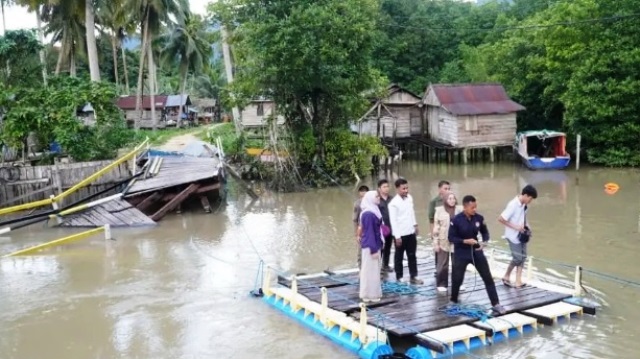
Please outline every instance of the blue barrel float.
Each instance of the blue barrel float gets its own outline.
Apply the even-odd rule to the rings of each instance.
[[[305,315],[305,308],[299,308],[295,312],[290,304],[285,302],[283,298],[279,298],[275,295],[266,295],[262,298],[265,302],[314,331],[326,337],[357,355],[362,359],[377,359],[394,354],[392,348],[386,343],[378,341],[364,344],[357,338],[352,341],[352,333],[348,330],[342,333],[337,325],[329,329],[325,328],[323,324],[312,315]]]

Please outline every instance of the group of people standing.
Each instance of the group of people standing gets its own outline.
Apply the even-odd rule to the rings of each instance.
[[[358,244],[358,263],[360,270],[360,298],[365,302],[378,302],[382,297],[382,277],[395,272],[397,282],[408,282],[414,286],[425,283],[418,276],[416,255],[419,227],[415,213],[413,199],[409,192],[409,185],[406,179],[400,178],[395,181],[396,194],[392,197],[387,179],[379,180],[376,191],[364,186],[359,187],[359,198],[354,205],[354,221],[356,240]],[[435,279],[437,292],[447,293],[449,285],[449,265],[452,260],[450,301],[458,304],[459,291],[464,290],[463,283],[467,266],[471,264],[476,268],[485,285],[494,313],[502,314],[506,311],[500,304],[493,277],[483,250],[490,238],[484,217],[477,213],[477,199],[470,195],[464,196],[460,205],[447,180],[438,183],[438,194],[429,204],[429,222],[435,260]],[[506,227],[504,237],[508,241],[513,259],[502,279],[504,285],[516,288],[523,288],[522,271],[526,258],[526,246],[532,234],[526,216],[527,207],[537,196],[537,191],[532,185],[526,185],[520,194],[510,201],[497,220]],[[404,279],[403,264],[405,252],[408,260],[409,280]],[[394,267],[390,267],[391,249],[395,244]],[[514,268],[516,272],[515,284],[510,279]]]

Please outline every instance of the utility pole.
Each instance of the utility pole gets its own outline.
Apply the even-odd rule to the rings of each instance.
[[[228,33],[224,24],[221,26],[222,40],[222,44],[223,56],[226,74],[227,82],[230,85],[233,81],[233,69],[231,55],[230,51],[230,47],[228,43]],[[241,124],[240,111],[235,105],[232,109],[233,120],[236,130],[236,135],[240,136],[241,132]],[[231,97],[235,99],[234,93],[231,93]]]

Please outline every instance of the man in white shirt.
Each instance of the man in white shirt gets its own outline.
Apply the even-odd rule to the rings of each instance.
[[[525,284],[522,283],[522,273],[527,254],[527,245],[528,239],[524,238],[530,235],[529,223],[526,217],[527,207],[533,200],[537,198],[537,190],[532,185],[527,185],[522,189],[521,194],[510,201],[498,219],[499,222],[505,226],[504,238],[508,241],[512,256],[512,259],[502,280],[504,285],[512,286],[510,279],[513,269],[516,268],[516,277],[515,288],[522,288]]]
[[[408,264],[410,275],[410,283],[416,285],[423,284],[423,281],[417,278],[417,262],[416,258],[418,227],[415,214],[412,196],[409,193],[408,183],[406,179],[400,178],[395,181],[396,195],[388,204],[392,233],[395,240],[396,249],[394,259],[394,267],[397,281],[402,281],[403,277],[403,262],[405,250],[407,254]]]

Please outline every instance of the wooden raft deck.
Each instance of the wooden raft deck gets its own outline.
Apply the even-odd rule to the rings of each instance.
[[[134,206],[130,204],[122,198],[118,198],[96,206],[78,214],[69,215],[60,225],[62,227],[99,227],[108,224],[112,227],[121,227],[152,226],[157,224]]]
[[[384,293],[382,301],[375,303],[369,303],[368,307],[376,312],[368,315],[368,323],[399,337],[414,336],[418,334],[465,324],[477,322],[477,318],[461,316],[450,316],[439,309],[449,304],[449,295],[436,293],[434,273],[434,263],[432,258],[418,258],[418,269],[419,277],[424,280],[424,285],[412,286],[418,293],[410,294]],[[321,302],[321,287],[326,287],[328,294],[328,306],[356,318],[360,318],[359,303],[358,273],[354,271],[346,274],[328,274],[311,278],[301,277],[297,283],[299,293],[316,302]],[[500,301],[508,313],[517,313],[561,301],[572,296],[566,294],[554,292],[531,286],[520,289],[505,286],[498,280],[496,286]],[[482,279],[474,273],[467,271],[464,284],[465,290],[459,293],[460,304],[471,304],[491,307]],[[290,287],[290,281],[279,276],[278,283]],[[395,273],[389,273],[387,280],[395,283]],[[409,274],[405,262],[404,274]]]

